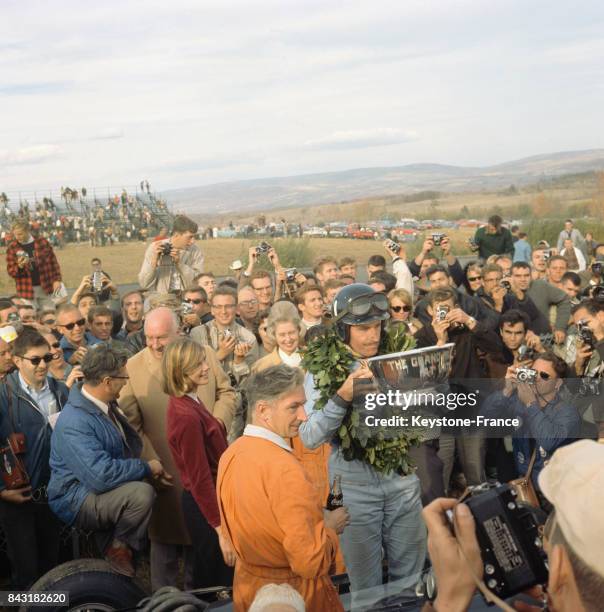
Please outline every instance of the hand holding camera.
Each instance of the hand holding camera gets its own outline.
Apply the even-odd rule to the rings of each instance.
[[[244,362],[245,358],[251,349],[251,344],[244,342],[240,342],[235,345],[234,352],[234,362],[238,364]]]
[[[218,342],[219,347],[216,353],[219,360],[221,361],[234,352],[237,343],[235,337],[228,331],[230,330],[225,330],[222,335],[222,337],[219,337]]]
[[[393,259],[400,256],[401,249],[401,245],[393,240],[388,239],[384,241],[383,245],[387,252]]]

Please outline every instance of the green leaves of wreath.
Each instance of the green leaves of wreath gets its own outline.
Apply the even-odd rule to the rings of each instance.
[[[383,427],[369,427],[361,422],[358,410],[350,406],[336,435],[345,459],[365,461],[378,471],[387,474],[394,471],[402,475],[407,475],[413,471],[409,457],[409,449],[422,441],[420,435],[410,432],[394,432]],[[315,388],[321,393],[314,407],[317,410],[322,409],[330,398],[333,397],[346,379],[355,360],[349,349],[337,335],[334,329],[330,328],[326,333],[315,338],[309,342],[303,353],[301,367],[314,376]],[[379,354],[385,354],[406,351],[415,347],[415,339],[407,333],[406,325],[395,325],[390,326],[382,338]]]

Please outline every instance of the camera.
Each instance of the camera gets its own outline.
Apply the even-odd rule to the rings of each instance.
[[[29,255],[24,250],[20,250],[16,252],[16,257],[19,258],[23,258],[29,261]]]
[[[227,340],[231,338],[233,334],[232,333],[229,329],[225,329],[223,332],[223,336],[225,340]]]
[[[602,276],[604,269],[604,262],[598,261],[597,261],[591,264],[591,270],[594,275],[598,276]]]
[[[476,249],[478,246],[478,244],[474,238],[469,238],[468,241],[469,244],[472,249]]]
[[[163,255],[170,255],[172,249],[172,245],[169,241],[164,243],[161,246],[160,253]]]
[[[518,348],[518,357],[519,361],[534,360],[536,355],[535,349],[529,348],[527,345],[523,344]]]
[[[441,243],[444,238],[446,238],[446,234],[442,233],[432,233],[431,237],[433,242],[435,246],[441,246]]]
[[[537,371],[531,368],[524,367],[516,368],[516,380],[519,382],[526,383],[532,385],[536,384],[537,376]]]
[[[543,258],[546,263],[550,258],[551,258],[552,254],[551,250],[549,249],[544,249],[543,252]]]
[[[486,484],[473,488],[471,497],[465,501],[473,516],[476,524],[476,534],[480,549],[484,568],[484,581],[487,587],[499,597],[505,599],[536,585],[546,583],[548,579],[547,557],[544,550],[541,532],[546,516],[544,512],[517,500],[516,491],[509,485],[500,485],[493,488]]]
[[[593,349],[596,342],[595,337],[586,320],[583,319],[577,322],[577,336],[583,344],[588,346]]]
[[[388,249],[392,251],[397,254],[400,253],[401,248],[400,244],[399,244],[393,240],[388,239],[387,244]]]
[[[256,254],[259,255],[268,253],[271,249],[271,245],[264,241],[262,242],[261,242],[259,246],[256,247]]]
[[[98,293],[102,291],[102,273],[97,270],[92,273],[91,284],[94,292]]]
[[[183,302],[182,301],[180,310],[182,315],[185,316],[193,313],[193,305],[188,302]]]
[[[449,306],[447,305],[441,305],[437,307],[436,312],[436,319],[439,323],[440,322],[444,321],[449,311]]]
[[[593,299],[599,302],[604,302],[604,285],[598,285],[593,288],[592,293],[592,299]]]
[[[295,268],[288,268],[290,269],[285,269],[286,283],[291,283],[295,282],[295,277],[297,273],[297,269]]]
[[[511,282],[508,280],[501,279],[503,280],[499,281],[499,286],[505,289],[507,290],[505,291],[510,291],[511,289]]]

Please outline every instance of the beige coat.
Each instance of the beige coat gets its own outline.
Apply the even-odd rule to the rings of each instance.
[[[182,516],[181,507],[182,486],[169,447],[166,435],[166,417],[169,397],[163,392],[162,384],[161,361],[153,357],[150,350],[146,348],[128,360],[126,367],[130,378],[119,398],[120,407],[143,440],[142,458],[146,460],[159,459],[164,467],[173,477],[173,487],[159,491],[149,527],[150,539],[166,544],[190,544]],[[208,384],[198,387],[198,396],[210,412],[225,423],[227,431],[232,422],[235,404],[235,393],[214,352],[210,347],[206,347],[206,359],[210,367]]]

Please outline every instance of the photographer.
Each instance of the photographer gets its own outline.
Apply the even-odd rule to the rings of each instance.
[[[203,271],[203,264],[204,258],[202,252],[194,243],[199,226],[186,216],[180,215],[175,217],[170,239],[153,242],[147,248],[144,260],[138,275],[138,279],[141,289],[166,293],[180,291],[185,287],[192,285],[195,275]]]
[[[209,299],[204,289],[200,287],[193,287],[183,292],[183,309],[187,305],[182,315],[183,323],[191,329],[195,327],[209,322],[214,318],[210,311]]]
[[[604,567],[602,563],[603,531],[599,524],[600,510],[599,497],[604,487],[604,446],[585,440],[570,445],[558,451],[541,473],[539,481],[542,492],[554,509],[545,526],[545,549],[549,574],[547,586],[547,609],[559,612],[600,612],[604,598]],[[476,588],[474,576],[482,579],[483,569],[479,542],[476,537],[476,524],[468,506],[453,499],[437,499],[423,511],[423,515],[428,531],[428,546],[438,589],[438,596],[433,604],[426,604],[422,611],[451,611],[460,612],[468,610]],[[545,608],[518,602],[515,608],[527,612],[536,612]],[[454,536],[447,515],[447,511],[454,511],[456,526]],[[529,593],[536,598],[542,598],[544,594],[538,586]]]
[[[604,284],[604,244],[600,244],[595,247],[594,260],[588,268],[579,274],[582,281],[582,288],[586,289]]]
[[[512,236],[510,230],[502,226],[503,220],[499,215],[492,215],[488,220],[486,225],[477,229],[474,237],[475,249],[481,258],[486,260],[492,255],[506,254],[511,256],[514,252],[514,245]]]
[[[413,297],[414,291],[413,276],[409,267],[406,262],[406,252],[404,246],[399,243],[395,243],[390,240],[386,240],[383,244],[385,249],[392,259],[392,272],[396,279],[396,289],[405,289]]]
[[[441,234],[436,243],[435,238],[439,235],[433,234],[425,239],[420,253],[408,265],[410,271],[413,276],[420,279],[424,278],[426,271],[432,266],[440,263],[439,259],[434,250],[437,246],[441,248],[444,257],[449,271],[449,275],[457,287],[463,283],[464,275],[462,268],[457,259],[451,252],[451,243],[449,237]]]
[[[567,373],[567,365],[552,352],[545,352],[537,355],[530,368],[511,366],[507,371],[505,388],[490,395],[482,407],[481,413],[488,417],[519,417],[522,425],[514,431],[512,441],[515,462],[519,477],[526,474],[533,452],[535,456],[532,478],[536,486],[539,473],[557,448],[571,443],[581,434],[581,417],[572,402],[562,390],[562,386]]]
[[[466,393],[475,389],[465,389],[463,381],[474,381],[485,377],[485,372],[478,354],[479,350],[488,354],[499,354],[501,350],[501,343],[496,333],[485,324],[467,313],[459,303],[454,288],[444,287],[430,292],[427,297],[430,320],[415,336],[418,347],[439,346],[452,342],[456,345],[455,353],[449,377],[451,390],[460,393]],[[443,469],[445,488],[447,490],[452,470],[456,447],[459,452],[463,471],[469,484],[474,485],[484,481],[484,438],[480,436],[457,436],[453,433],[442,433],[440,440],[439,456],[445,465]],[[464,412],[463,407],[456,412]]]

